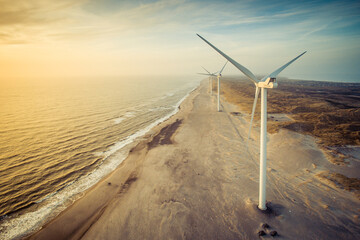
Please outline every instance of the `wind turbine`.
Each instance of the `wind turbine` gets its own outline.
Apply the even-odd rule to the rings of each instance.
[[[278,85],[276,81],[277,75],[292,63],[306,53],[306,51],[296,57],[270,74],[259,80],[255,76],[252,72],[231,58],[198,34],[197,35],[215,50],[230,62],[250,79],[254,84],[256,88],[250,124],[250,130],[251,128],[259,92],[259,88],[261,88],[261,123],[260,146],[260,170],[259,193],[259,203],[258,208],[261,210],[267,210],[266,203],[266,149],[267,127],[267,89],[276,88]]]
[[[217,75],[217,79],[218,85],[217,89],[218,91],[218,98],[217,96],[218,104],[218,112],[220,112],[220,85],[221,87],[220,82],[220,77],[222,76],[221,74],[225,67],[228,62],[228,60],[223,67],[219,72]]]
[[[217,72],[211,73],[203,67],[202,68],[208,73],[199,73],[197,74],[205,75],[209,76],[209,81],[211,77],[217,77],[218,87],[217,86],[218,90],[218,99],[217,97],[218,103],[218,111],[220,111],[220,77],[222,76],[221,74],[225,67],[228,61],[224,64],[224,65],[221,70]],[[212,81],[210,81],[210,91],[212,94]]]
[[[211,96],[212,94],[212,77],[216,77],[217,76],[216,73],[218,72],[211,73],[206,69],[202,66],[201,67],[208,73],[197,73],[201,75],[205,75],[209,76],[209,89]]]

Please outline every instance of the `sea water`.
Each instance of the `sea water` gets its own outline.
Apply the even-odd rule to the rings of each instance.
[[[127,145],[176,112],[180,103],[199,83],[197,79],[186,77],[114,77],[99,79],[84,79],[36,81],[2,84],[0,91],[0,227],[0,239],[10,239],[21,236],[37,229],[48,220],[66,208],[71,202],[80,197],[81,193],[96,183],[113,170],[125,159],[128,153]]]

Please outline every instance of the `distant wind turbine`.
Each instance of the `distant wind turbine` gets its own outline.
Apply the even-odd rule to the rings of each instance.
[[[206,69],[202,66],[201,67],[208,73],[197,73],[201,75],[205,75],[209,76],[209,91],[212,96],[212,77],[216,77],[217,72],[211,73]]]
[[[225,67],[228,62],[228,60],[223,67],[217,75],[217,79],[218,85],[217,89],[218,91],[218,99],[217,97],[218,103],[218,112],[220,112],[220,85],[221,87],[220,81],[220,77],[222,76],[221,74]]]
[[[301,54],[293,59],[270,74],[259,80],[255,76],[252,72],[231,58],[198,34],[197,35],[220,54],[230,62],[250,79],[254,83],[256,88],[250,124],[249,137],[251,128],[259,92],[259,88],[261,88],[261,123],[260,146],[260,170],[259,193],[259,203],[258,208],[262,210],[266,210],[266,149],[267,127],[267,88],[276,88],[278,85],[276,81],[277,75],[292,63],[306,53],[306,51]]]
[[[209,76],[210,83],[210,92],[212,95],[212,80],[210,80],[211,77],[217,77],[218,87],[217,86],[218,92],[218,98],[217,96],[218,104],[218,111],[220,111],[220,79],[222,75],[222,71],[223,71],[228,61],[224,64],[224,65],[221,70],[217,72],[211,73],[203,67],[202,68],[208,73],[199,73],[197,74],[205,75]]]

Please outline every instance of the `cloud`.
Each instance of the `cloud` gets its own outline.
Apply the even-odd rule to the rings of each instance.
[[[302,39],[306,38],[310,35],[323,30],[327,28],[329,25],[330,24],[325,24],[321,26],[311,30],[305,33],[300,39]]]
[[[48,40],[78,40],[96,38],[104,38],[113,36],[114,34],[123,35],[130,33],[136,33],[140,30],[155,29],[160,26],[170,26],[175,23],[168,18],[170,9],[175,9],[185,3],[185,0],[163,0],[140,4],[125,8],[121,5],[118,9],[113,9],[105,13],[100,11],[89,11],[88,5],[93,1],[85,1],[67,0],[63,1],[37,0],[32,1],[22,0],[13,3],[9,1],[0,0],[0,24],[1,28],[0,33],[0,43],[6,44],[11,43],[42,42]],[[111,1],[101,1],[110,4],[114,3]]]
[[[0,0],[0,43],[5,44],[16,44],[40,41],[45,38],[46,32],[50,29],[66,21],[66,11],[80,5],[84,1],[68,0],[57,1],[47,0],[31,0],[33,1],[22,0],[12,1]]]
[[[194,31],[217,32],[226,29],[244,26],[251,32],[254,27],[258,28],[275,29],[306,21],[320,19],[329,19],[330,15],[353,14],[355,10],[351,10],[351,4],[338,2],[332,3],[319,2],[289,3],[285,1],[273,1],[269,3],[264,3],[260,1],[211,1],[165,0],[151,1],[79,0],[64,0],[60,1],[46,0],[20,0],[14,1],[0,0],[0,32],[9,38],[14,35],[14,40],[35,41],[42,41],[46,39],[58,40],[92,38],[98,37],[103,38],[108,36],[134,34],[140,31],[151,31],[157,33],[161,32]],[[322,23],[320,27],[318,20],[316,24],[304,30],[302,36],[308,36],[314,30],[326,25]],[[354,8],[358,8],[358,4],[354,4]]]
[[[333,59],[346,47],[353,46],[355,54],[360,55],[357,42],[360,38],[360,4],[353,1],[289,1],[278,0],[265,2],[256,0],[241,1],[165,0],[42,0],[0,0],[0,49],[12,57],[16,48],[18,52],[18,59],[22,59],[22,50],[29,50],[30,62],[39,49],[47,49],[40,60],[47,63],[49,56],[48,52],[52,50],[54,62],[60,54],[72,66],[77,56],[81,56],[79,62],[84,62],[88,59],[107,59],[112,65],[115,59],[121,59],[121,64],[116,64],[115,72],[120,65],[132,61],[134,66],[139,66],[139,63],[148,64],[148,69],[157,69],[156,62],[163,64],[169,62],[169,59],[183,59],[173,65],[191,69],[199,61],[216,66],[224,59],[212,52],[194,35],[200,33],[233,57],[255,69],[267,70],[261,59],[271,59],[274,64],[288,60],[287,57],[292,56],[303,50],[309,50],[308,59],[315,55],[309,53],[317,51],[328,57],[331,49],[336,49],[336,54],[331,55]],[[277,53],[285,52],[283,60]],[[22,46],[7,46],[11,44],[17,44]],[[268,65],[269,70],[275,67]]]
[[[49,21],[55,21],[59,20],[58,14],[53,14],[59,11],[78,5],[82,1],[70,0],[55,1],[49,0],[34,0],[30,1],[24,0],[10,1],[4,0],[0,0],[0,25],[35,25],[42,24]]]

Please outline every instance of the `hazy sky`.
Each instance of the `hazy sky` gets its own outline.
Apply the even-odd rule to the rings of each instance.
[[[223,58],[195,35],[198,33],[256,74],[267,74],[307,49],[306,54],[281,74],[286,77],[320,80],[330,79],[349,80],[360,80],[360,1],[271,1],[241,0],[235,1],[138,0],[0,0],[0,79],[93,76],[140,75],[197,75],[203,65],[211,71],[217,71],[225,62]],[[224,71],[224,75],[229,74],[241,74],[230,64]]]

